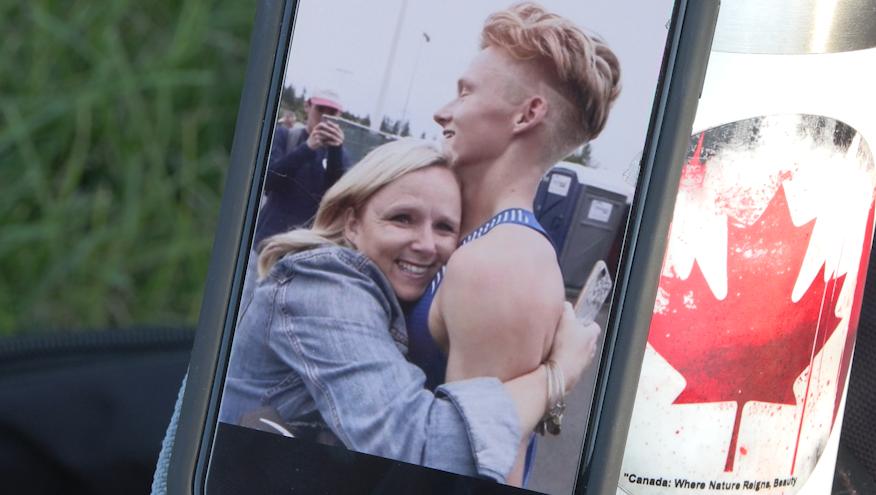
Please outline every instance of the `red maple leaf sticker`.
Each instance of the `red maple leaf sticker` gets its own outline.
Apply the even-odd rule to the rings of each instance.
[[[751,226],[728,225],[727,296],[722,300],[716,299],[697,263],[686,280],[665,275],[660,278],[660,288],[666,303],[654,314],[648,342],[687,380],[685,387],[673,404],[737,402],[736,415],[725,466],[726,473],[733,470],[743,406],[750,401],[796,405],[793,385],[836,328],[840,320],[834,314],[835,301],[845,277],[833,278],[824,284],[824,265],[801,299],[795,303],[791,298],[814,225],[814,220],[797,228],[793,225],[784,192],[780,187],[761,217]]]

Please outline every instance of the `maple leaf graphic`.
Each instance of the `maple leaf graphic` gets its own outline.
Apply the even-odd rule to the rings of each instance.
[[[648,343],[686,379],[686,386],[673,403],[678,404],[737,402],[736,415],[724,472],[733,471],[739,429],[744,405],[750,401],[796,405],[792,386],[836,328],[841,319],[834,316],[835,299],[845,277],[833,278],[824,284],[824,264],[804,295],[795,304],[790,298],[807,249],[815,220],[798,227],[793,226],[783,188],[780,187],[761,217],[749,227],[728,224],[727,295],[723,300],[716,299],[697,263],[686,280],[663,274],[660,280],[660,290],[666,302],[654,313]]]

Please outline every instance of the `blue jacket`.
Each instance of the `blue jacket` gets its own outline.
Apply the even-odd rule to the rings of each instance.
[[[306,143],[308,133],[305,129],[295,132],[278,125],[271,147],[263,192],[266,201],[259,212],[253,246],[258,250],[258,245],[264,238],[295,228],[309,225],[325,192],[350,168],[349,160],[342,147],[328,147],[311,150]]]
[[[497,378],[479,378],[440,385],[433,393],[426,389],[423,370],[405,360],[408,339],[402,311],[390,285],[378,268],[363,254],[341,247],[323,247],[283,257],[256,287],[252,299],[242,307],[234,339],[219,416],[220,421],[238,423],[251,412],[269,408],[287,424],[319,426],[330,435],[317,435],[320,442],[341,444],[353,450],[466,475],[484,477],[503,482],[513,466],[522,435],[514,404]],[[155,484],[162,487],[163,477],[160,465]]]

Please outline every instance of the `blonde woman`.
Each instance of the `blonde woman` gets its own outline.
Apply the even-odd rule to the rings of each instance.
[[[406,360],[407,340],[403,307],[419,298],[432,278],[449,258],[458,241],[461,202],[459,186],[444,157],[434,144],[420,140],[400,140],[374,149],[324,195],[312,228],[296,230],[268,238],[259,258],[260,281],[240,320],[235,334],[219,420],[239,425],[255,418],[278,424],[291,435],[331,444],[341,444],[353,450],[468,475],[487,477],[504,483],[511,470],[523,432],[531,431],[548,409],[547,365],[506,381],[483,377],[443,384],[433,392],[425,388],[423,371]],[[583,370],[593,340],[578,327],[571,312],[559,325],[550,356],[571,389]]]

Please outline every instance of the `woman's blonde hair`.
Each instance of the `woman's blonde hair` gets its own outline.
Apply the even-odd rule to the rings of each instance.
[[[324,195],[319,205],[312,227],[296,229],[269,237],[262,244],[258,262],[259,278],[264,277],[278,260],[287,254],[299,252],[328,244],[353,247],[345,237],[345,226],[346,212],[351,208],[355,211],[360,210],[371,197],[383,187],[404,175],[417,170],[436,165],[447,166],[448,160],[437,144],[420,139],[404,138],[380,146],[374,149],[339,179]]]
[[[620,65],[616,56],[603,40],[596,36],[588,34],[567,19],[547,11],[535,2],[523,2],[490,15],[486,21],[481,34],[481,48],[494,47],[503,49],[516,60],[534,62],[546,67],[551,78],[555,81],[561,97],[552,103],[561,110],[550,122],[554,144],[564,155],[583,143],[596,137],[604,128],[611,105],[620,93]]]

